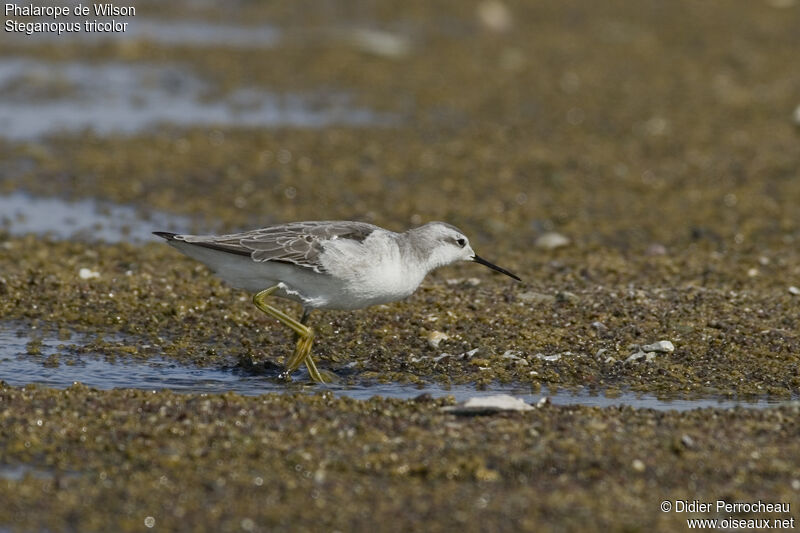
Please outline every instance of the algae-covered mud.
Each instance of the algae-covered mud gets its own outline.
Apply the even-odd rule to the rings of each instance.
[[[725,4],[686,2],[482,2],[281,3],[138,3],[124,33],[0,32],[0,382],[0,530],[140,531],[144,529],[225,531],[409,529],[442,530],[685,530],[687,518],[790,520],[800,499],[796,402],[800,393],[800,149],[799,3],[791,0],[739,1]],[[155,230],[222,232],[315,218],[364,220],[396,231],[440,219],[462,228],[478,254],[521,275],[521,284],[470,263],[438,270],[406,301],[352,312],[313,313],[317,366],[338,378],[329,388],[310,385],[303,371],[289,384],[278,377],[293,345],[292,333],[253,307],[249,295],[220,283],[208,270],[148,235]],[[465,417],[442,410],[458,398],[510,391],[533,403],[550,394],[554,402],[524,412]],[[788,503],[791,511],[756,513],[716,508],[716,501]],[[713,509],[678,512],[679,501],[715,502]],[[276,300],[278,308],[297,315],[296,305]],[[24,14],[3,19],[36,23]]]
[[[77,386],[61,391],[32,388],[0,388],[3,455],[16,461],[0,470],[0,519],[23,530],[173,529],[190,531],[371,530],[405,531],[418,528],[434,531],[467,530],[684,530],[686,515],[660,512],[661,501],[688,500],[789,502],[793,512],[761,515],[773,520],[792,518],[800,484],[794,459],[798,454],[798,406],[765,410],[693,411],[686,413],[546,406],[520,414],[461,418],[441,412],[442,401],[352,400],[329,396],[273,395],[246,397],[233,394],[203,396],[128,390],[100,392]]]

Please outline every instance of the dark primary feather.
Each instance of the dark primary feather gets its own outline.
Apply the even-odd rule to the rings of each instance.
[[[249,256],[256,262],[274,261],[290,263],[320,272],[324,271],[319,259],[325,241],[332,239],[349,239],[361,242],[379,227],[367,223],[346,221],[320,221],[316,222],[299,222],[280,225],[234,234],[215,236],[176,235],[163,232],[155,232],[168,240],[178,240],[204,247],[235,254]]]

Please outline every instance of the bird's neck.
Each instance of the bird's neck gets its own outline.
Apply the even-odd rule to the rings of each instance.
[[[404,239],[399,242],[400,251],[406,262],[407,268],[420,270],[423,278],[428,272],[445,265],[449,263],[448,259],[440,251],[433,241],[424,238]],[[415,231],[409,229],[409,233]]]

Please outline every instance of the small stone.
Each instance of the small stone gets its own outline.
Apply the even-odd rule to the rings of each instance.
[[[344,36],[353,46],[365,52],[384,57],[391,58],[398,58],[406,56],[411,52],[412,46],[411,42],[405,37],[398,34],[394,34],[389,32],[364,28],[356,28],[347,32]]]
[[[446,280],[445,283],[449,285],[459,285],[476,286],[480,285],[481,281],[479,278],[472,277],[470,278],[451,278]]]
[[[550,303],[556,300],[555,296],[547,294],[537,292],[533,291],[526,291],[516,295],[517,299],[525,303]]]
[[[684,434],[681,438],[681,442],[685,447],[689,448],[693,448],[695,447],[695,443],[691,436],[687,435],[689,434]]]
[[[644,462],[639,459],[634,459],[631,465],[634,470],[638,472],[642,472],[645,470],[645,466]]]
[[[81,268],[79,271],[79,278],[86,280],[90,279],[99,278],[100,276],[99,272],[94,271],[88,268]]]
[[[629,348],[635,350],[625,361],[625,363],[633,363],[642,360],[649,362],[654,360],[656,356],[656,353],[670,353],[674,351],[674,345],[669,341],[659,341],[649,345],[641,346],[637,345],[633,345]]]
[[[796,126],[800,127],[800,105],[798,105],[795,109],[793,115],[793,120]]]
[[[508,350],[501,355],[502,358],[511,360],[518,364],[528,365],[528,361],[521,356],[522,352],[515,350]]]
[[[535,242],[535,246],[542,249],[551,250],[567,246],[571,242],[569,238],[556,232],[547,232],[538,237]]]
[[[448,340],[450,338],[447,334],[440,331],[433,331],[427,334],[427,338],[428,344],[433,348],[438,348],[439,344],[444,340]]]
[[[566,291],[559,291],[556,295],[555,299],[559,302],[565,302],[569,303],[574,304],[578,303],[580,301],[580,297],[579,297],[573,293]]]
[[[639,349],[634,353],[629,356],[625,361],[625,363],[633,363],[637,362],[642,359],[644,359],[647,357],[647,353]]]
[[[800,491],[800,479],[793,479],[791,482],[791,486],[793,490],[798,491]]]
[[[749,268],[747,272],[748,277],[755,277],[759,275],[759,270],[756,268]]]
[[[608,364],[612,364],[617,362],[617,361],[614,357],[610,356],[604,360],[604,363]]]
[[[795,286],[790,286],[788,289],[789,293],[796,296],[799,295],[800,295],[800,288],[799,288]]]
[[[650,256],[662,256],[667,255],[667,250],[665,246],[659,243],[653,243],[645,250],[645,255]]]
[[[541,353],[538,353],[534,356],[538,359],[546,361],[554,362],[560,360],[563,354],[545,355]]]
[[[670,353],[674,352],[675,348],[672,342],[666,340],[662,340],[655,343],[647,345],[642,346],[641,349],[645,352],[649,352]]]
[[[493,395],[495,396],[474,397],[454,406],[447,406],[442,408],[443,411],[458,414],[472,415],[477,414],[488,414],[507,411],[529,411],[535,409],[520,398],[516,398],[508,395]]]
[[[470,350],[461,354],[460,355],[459,357],[463,359],[470,359],[477,354],[480,349],[481,348],[477,348]]]

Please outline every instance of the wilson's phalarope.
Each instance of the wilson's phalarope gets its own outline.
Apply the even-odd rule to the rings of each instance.
[[[325,382],[310,355],[314,335],[307,323],[310,312],[316,309],[358,309],[399,300],[411,295],[429,272],[436,268],[459,261],[473,261],[521,281],[516,275],[477,256],[463,233],[453,226],[442,222],[432,222],[402,233],[396,233],[367,223],[346,221],[311,221],[283,224],[241,233],[216,236],[187,235],[164,232],[154,232],[183,253],[204,263],[233,286],[254,292],[253,302],[259,309],[283,323],[296,332],[298,339],[293,355],[287,360],[285,376],[289,375],[304,362],[313,381]],[[267,296],[278,296],[299,302],[304,310],[299,321],[266,303]]]

